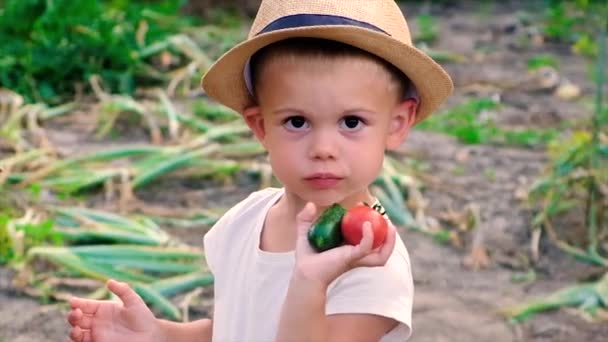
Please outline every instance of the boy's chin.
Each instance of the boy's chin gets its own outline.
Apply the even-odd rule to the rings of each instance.
[[[354,196],[351,194],[346,194],[335,191],[315,191],[314,193],[310,193],[299,197],[303,200],[304,203],[311,202],[315,204],[319,208],[326,208],[332,205],[337,203],[347,208],[351,207],[362,202],[362,201],[366,201],[365,196]]]
[[[324,207],[328,207],[336,203],[340,203],[344,200],[345,196],[336,191],[327,190],[323,191],[315,190],[313,191],[303,191],[291,192],[294,199],[299,199],[303,204],[311,202],[315,204],[315,206],[323,208]]]
[[[342,198],[343,197],[335,196],[320,196],[316,195],[318,196],[311,196],[311,198],[307,199],[305,199],[305,202],[311,202],[315,204],[318,208],[325,208],[330,206],[336,203],[340,203]]]

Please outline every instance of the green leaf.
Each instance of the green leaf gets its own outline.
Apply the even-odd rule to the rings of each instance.
[[[8,216],[4,215],[0,215],[0,265],[5,264],[11,261],[14,256],[14,253],[11,236],[9,234],[7,225],[10,220]]]

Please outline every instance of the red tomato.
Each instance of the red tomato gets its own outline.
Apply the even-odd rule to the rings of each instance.
[[[370,207],[365,205],[358,205],[348,210],[344,216],[341,223],[341,228],[343,236],[346,242],[351,245],[359,245],[363,235],[362,230],[364,222],[369,221],[371,224],[374,237],[373,246],[374,249],[378,247],[384,243],[386,239],[388,228],[388,223],[386,218],[377,211]]]

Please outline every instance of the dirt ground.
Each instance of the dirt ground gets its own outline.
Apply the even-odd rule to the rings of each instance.
[[[536,316],[522,324],[511,325],[496,313],[499,309],[546,294],[579,281],[597,277],[603,270],[580,263],[565,255],[543,239],[540,246],[540,259],[536,267],[536,280],[528,282],[514,282],[513,278],[529,270],[531,212],[518,200],[518,194],[533,182],[543,169],[547,159],[543,149],[482,145],[464,145],[445,135],[415,130],[404,147],[405,154],[426,164],[433,181],[426,184],[425,197],[430,200],[429,215],[435,216],[449,209],[461,210],[469,204],[479,205],[482,221],[477,231],[463,236],[464,245],[460,247],[441,245],[421,233],[400,231],[411,255],[415,284],[413,342],[472,341],[608,341],[608,324],[604,322],[590,322],[574,310],[565,309]],[[586,64],[582,59],[571,54],[567,47],[547,43],[522,47],[520,39],[530,31],[515,24],[515,14],[535,11],[533,5],[511,2],[479,7],[475,2],[438,8],[405,5],[406,13],[410,19],[424,10],[430,10],[441,26],[440,41],[433,47],[461,53],[467,57],[467,62],[445,65],[456,85],[456,92],[447,105],[461,103],[470,97],[499,95],[503,106],[494,114],[503,127],[531,126],[540,128],[557,127],[564,121],[585,117],[583,104],[561,100],[548,91],[530,89],[531,82],[526,75],[527,58],[544,52],[559,56],[560,75],[580,86],[584,95],[593,94],[592,85],[587,81]],[[45,305],[14,291],[10,285],[11,272],[0,268],[0,342],[53,341],[66,341],[68,329],[64,319],[65,305]],[[204,184],[170,183],[176,189],[166,193],[167,183],[156,184],[138,195],[149,202],[179,202],[186,196],[208,200],[220,200],[227,205],[235,203],[251,189],[251,184],[245,182],[223,189],[207,189]],[[472,270],[462,265],[475,237],[484,242],[492,261],[486,269]],[[192,244],[201,244],[201,232],[180,233],[180,239]],[[208,300],[192,316],[204,316],[212,311]],[[480,49],[487,52],[482,56],[471,51]]]

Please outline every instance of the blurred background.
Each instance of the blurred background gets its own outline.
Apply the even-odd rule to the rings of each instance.
[[[227,209],[258,188],[277,185],[261,149],[237,114],[209,100],[199,87],[200,78],[217,57],[245,38],[260,0],[80,1],[58,0],[0,0],[0,341],[67,341],[66,300],[70,295],[109,298],[103,284],[109,277],[131,282],[159,316],[181,322],[213,315],[213,279],[205,267],[201,237]],[[608,4],[605,0],[469,1],[399,1],[410,26],[416,46],[434,57],[451,74],[457,90],[440,111],[416,127],[402,148],[388,155],[384,170],[372,190],[381,199],[409,249],[416,286],[413,341],[607,341],[608,329],[608,93],[606,42]]]

